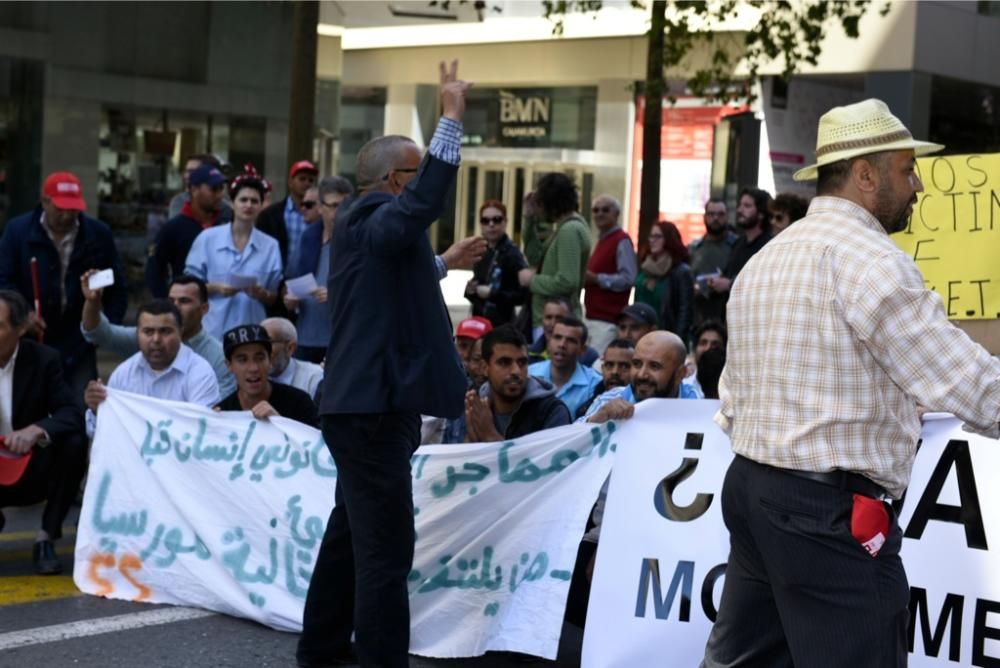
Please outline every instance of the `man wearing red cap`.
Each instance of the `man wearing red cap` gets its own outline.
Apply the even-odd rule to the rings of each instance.
[[[301,237],[307,226],[304,215],[303,202],[306,194],[317,182],[318,168],[309,160],[299,160],[290,167],[288,181],[288,196],[264,209],[258,216],[256,227],[279,241],[283,264],[286,269],[296,265]]]
[[[32,505],[47,500],[33,553],[34,569],[40,574],[56,574],[63,570],[52,544],[61,537],[62,525],[75,498],[86,467],[86,442],[83,436],[83,414],[63,376],[58,354],[52,349],[21,338],[28,324],[28,307],[23,297],[15,291],[0,290],[0,507]],[[4,524],[4,516],[0,511],[0,532]]]
[[[120,323],[128,305],[124,274],[111,230],[106,224],[88,216],[79,179],[70,172],[55,172],[45,179],[40,204],[36,209],[9,221],[0,240],[0,288],[18,291],[29,304],[37,304],[39,308],[30,314],[26,331],[60,351],[65,378],[78,396],[82,396],[84,387],[97,373],[95,348],[84,341],[79,326],[84,301],[78,276],[90,269],[113,269],[115,283],[105,289],[102,297],[103,311],[111,322]],[[37,259],[33,282],[32,258]]]
[[[456,330],[455,338],[456,348],[468,374],[469,369],[469,362],[472,349],[476,341],[493,329],[492,323],[487,318],[479,316],[473,316],[460,322]]]

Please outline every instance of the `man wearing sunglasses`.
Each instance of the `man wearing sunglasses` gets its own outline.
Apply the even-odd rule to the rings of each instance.
[[[591,211],[593,223],[598,230],[599,238],[590,257],[585,276],[585,296],[584,301],[587,325],[591,339],[591,345],[598,350],[603,350],[616,336],[616,319],[628,303],[629,297],[637,275],[637,259],[631,238],[621,227],[619,223],[621,209],[618,200],[609,195],[600,195],[593,200]]]

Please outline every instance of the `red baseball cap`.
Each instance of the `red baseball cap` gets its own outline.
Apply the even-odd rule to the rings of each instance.
[[[305,171],[311,172],[318,175],[318,169],[310,160],[302,160],[294,163],[289,170],[289,179],[293,178],[297,173]]]
[[[0,486],[8,486],[17,483],[23,475],[31,459],[33,450],[29,450],[25,455],[19,455],[14,453],[4,447],[1,439],[0,442]]]
[[[460,322],[456,331],[456,337],[464,337],[476,340],[480,338],[493,329],[492,323],[486,318],[479,316],[473,316]]]
[[[49,175],[46,179],[43,186],[43,195],[51,200],[56,207],[67,210],[85,211],[87,207],[82,195],[82,190],[79,179],[73,174],[69,172],[56,172]]]

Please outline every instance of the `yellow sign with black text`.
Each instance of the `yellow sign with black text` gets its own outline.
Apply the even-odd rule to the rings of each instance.
[[[933,156],[917,159],[917,171],[925,190],[920,193],[907,229],[894,235],[893,240],[914,259],[924,278],[926,286],[940,294],[949,319],[958,320],[1000,319],[1000,154],[951,156]]]

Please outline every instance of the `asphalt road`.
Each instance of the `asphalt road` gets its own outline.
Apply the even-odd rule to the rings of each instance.
[[[293,668],[297,635],[273,630],[250,621],[194,609],[111,600],[81,594],[71,582],[75,513],[70,518],[56,549],[65,567],[63,575],[42,577],[32,573],[31,548],[41,511],[40,507],[5,510],[7,525],[0,537],[0,668],[189,668],[256,667]],[[411,657],[412,668],[499,668],[530,665],[521,659],[499,653],[473,659],[439,660]],[[557,662],[539,660],[532,665],[548,666],[578,666],[583,633],[571,626],[565,626]]]

